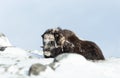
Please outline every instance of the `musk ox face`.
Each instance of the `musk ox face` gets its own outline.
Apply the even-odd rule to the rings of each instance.
[[[47,34],[45,34],[42,36],[43,40],[43,47],[44,55],[48,57],[51,56],[51,52],[50,52],[54,47],[55,49],[55,39],[53,34],[45,33]]]
[[[63,36],[63,32],[62,29],[56,28],[58,29],[49,29],[46,31],[45,32],[42,36],[43,42],[43,51],[44,55],[46,58],[53,57],[54,57],[64,52],[69,52],[73,51],[73,44],[66,40],[64,34]]]
[[[44,56],[47,57],[52,57],[53,53],[52,52],[53,49],[57,47],[55,36],[56,35],[54,35],[57,30],[58,32],[58,29],[48,29],[48,31],[47,29],[43,35],[42,34],[43,44],[43,48]]]
[[[65,39],[61,32],[60,33],[61,29],[59,28],[55,28],[57,29],[50,29],[46,30],[42,36],[43,42],[43,52],[45,57],[51,57],[55,55],[56,55],[57,52],[55,51],[59,51],[60,52],[62,48],[60,48],[63,44],[65,40]],[[58,47],[59,47],[59,48],[58,49]]]

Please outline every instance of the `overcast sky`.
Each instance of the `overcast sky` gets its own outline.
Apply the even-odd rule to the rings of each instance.
[[[49,28],[54,28],[59,26],[60,27],[64,29],[69,29],[76,33],[76,35],[80,37],[79,38],[88,40],[93,41],[101,48],[105,57],[112,57],[110,56],[120,57],[120,0],[0,0],[0,32],[4,33],[8,38],[13,45],[19,47],[26,49],[37,50],[41,50],[40,47],[42,44],[42,40],[41,36],[44,32],[46,30]]]

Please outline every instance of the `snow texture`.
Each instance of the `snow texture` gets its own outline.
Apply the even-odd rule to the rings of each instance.
[[[0,47],[3,46],[11,46],[11,45],[7,37],[2,33],[0,33]]]
[[[83,56],[75,54],[64,54],[57,57],[55,59],[51,58],[47,59],[43,57],[43,53],[42,51],[34,50],[24,50],[20,48],[16,47],[7,47],[4,51],[0,51],[0,78],[120,78],[119,72],[120,74],[120,58],[108,58],[104,61],[94,61],[96,62],[86,60]],[[42,72],[38,75],[36,76],[34,75],[28,76],[29,68],[34,64],[35,64],[38,63],[46,66],[46,70]],[[11,46],[8,39],[2,34],[0,34],[0,44],[3,46]],[[53,68],[54,66],[55,70],[52,69],[50,65],[50,64],[54,63]]]

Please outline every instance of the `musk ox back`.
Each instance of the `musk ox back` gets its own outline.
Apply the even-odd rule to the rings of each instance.
[[[45,32],[42,36],[43,40],[43,48],[44,56],[47,58],[53,57],[53,58],[60,54],[65,53],[76,53],[84,56],[86,59],[91,60],[103,60],[105,59],[103,55],[101,50],[100,49],[94,42],[90,41],[84,41],[80,39],[71,31],[66,29],[57,28],[55,29],[49,29],[46,31]],[[47,41],[45,37],[46,35],[48,36],[48,34],[52,36],[52,39],[49,39],[51,38],[47,37],[48,40]]]

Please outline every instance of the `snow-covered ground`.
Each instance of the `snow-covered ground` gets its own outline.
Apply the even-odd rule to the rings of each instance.
[[[120,58],[106,58],[106,60],[104,61],[98,61],[94,62],[86,60],[85,58],[79,55],[75,54],[70,54],[65,56],[61,58],[61,57],[56,58],[57,62],[52,66],[56,69],[54,70],[48,65],[52,63],[54,59],[50,58],[51,59],[46,59],[43,57],[43,53],[42,51],[34,50],[24,50],[20,48],[16,47],[9,47],[4,50],[5,51],[0,51],[0,78],[120,78]],[[31,65],[35,64],[38,63],[42,64],[46,66],[46,70],[42,72],[38,75],[36,76],[34,75],[28,76],[29,68],[30,70]],[[2,44],[6,43],[5,44],[5,46],[11,46],[11,45],[8,40],[8,43],[3,42],[5,41],[3,40],[2,39]],[[1,38],[3,39],[3,37]]]

